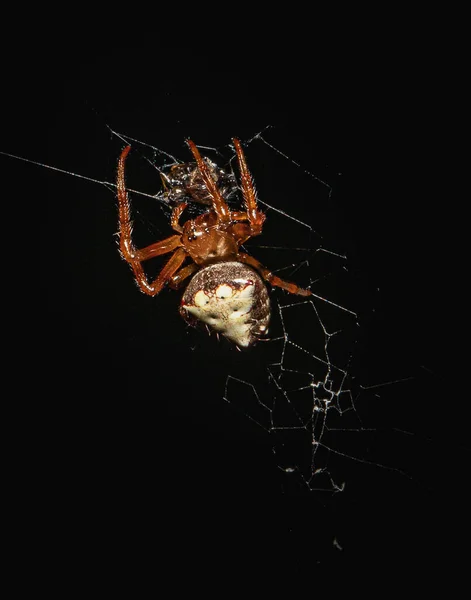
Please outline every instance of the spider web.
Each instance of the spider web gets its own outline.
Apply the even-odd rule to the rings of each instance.
[[[280,276],[310,289],[314,295],[307,300],[277,290],[272,290],[273,315],[269,339],[258,346],[255,371],[248,376],[248,371],[253,370],[253,360],[248,352],[234,362],[235,349],[222,340],[211,339],[211,347],[223,344],[232,364],[227,369],[222,394],[223,399],[272,437],[275,464],[280,471],[297,481],[295,487],[333,492],[343,490],[344,482],[329,465],[336,458],[361,462],[407,475],[399,468],[382,464],[361,456],[352,456],[339,442],[340,434],[365,433],[371,429],[364,426],[357,407],[369,386],[365,384],[354,384],[353,360],[360,329],[358,302],[353,293],[356,282],[350,273],[346,253],[323,233],[332,223],[329,212],[333,191],[332,185],[300,164],[296,158],[274,145],[278,134],[275,127],[268,127],[244,140],[249,163],[259,194],[259,203],[268,216],[262,237],[250,241],[243,247]],[[166,236],[171,208],[166,201],[158,177],[172,166],[190,159],[181,139],[178,158],[174,153],[103,125],[110,141],[131,144],[138,158],[133,165],[132,184],[128,188],[132,198],[136,245],[141,246]],[[200,146],[201,152],[237,175],[233,147],[228,144],[219,148]],[[18,156],[24,161],[100,185],[115,193],[115,181],[91,177],[65,168]],[[182,337],[188,338],[193,353],[209,351],[206,342],[201,340],[202,332],[187,329]],[[165,217],[157,224],[138,203],[143,199],[152,200]],[[150,171],[156,174],[152,185],[161,189],[157,192],[143,191],[143,170],[147,178]],[[200,213],[206,208],[193,204],[189,209],[190,217]],[[160,270],[161,262],[146,268],[151,278]],[[396,385],[401,380],[385,382],[382,386]],[[143,342],[141,334],[133,336],[136,343]],[[231,200],[235,207],[241,196]],[[2,152],[13,159],[17,155]]]
[[[125,452],[118,430],[134,442],[143,475],[157,468],[169,489],[253,489],[273,494],[316,496],[316,505],[325,510],[332,498],[347,497],[349,503],[367,494],[370,507],[374,498],[430,488],[434,470],[428,459],[439,439],[442,447],[451,448],[454,429],[438,426],[426,404],[440,386],[435,370],[429,371],[427,361],[413,360],[397,330],[409,336],[417,325],[387,310],[386,324],[377,318],[383,296],[361,259],[374,255],[373,241],[365,242],[367,253],[357,252],[359,219],[350,223],[354,211],[347,207],[358,201],[344,185],[340,162],[312,142],[314,134],[293,118],[276,120],[267,128],[265,116],[256,115],[243,129],[229,120],[216,132],[182,117],[184,110],[173,99],[158,110],[159,127],[144,119],[136,124],[118,110],[109,115],[68,101],[52,132],[37,131],[39,115],[21,113],[24,126],[3,151],[2,163],[21,157],[11,175],[16,193],[34,196],[38,189],[48,190],[50,230],[43,255],[61,246],[60,273],[51,273],[49,261],[43,260],[45,292],[58,330],[48,332],[68,356],[66,371],[74,383],[67,398],[80,427],[90,432],[89,419],[102,424],[93,446],[101,449],[103,435],[123,460]],[[262,237],[250,239],[244,249],[282,277],[314,292],[308,299],[270,290],[273,312],[269,340],[241,353],[226,341],[188,327],[177,314],[179,294],[168,290],[152,300],[138,293],[126,264],[118,256],[116,241],[115,175],[117,158],[124,144],[133,145],[127,166],[127,183],[131,196],[137,247],[168,236],[170,208],[162,195],[160,172],[190,157],[183,139],[191,136],[205,156],[238,174],[230,137],[240,136],[267,220]],[[337,552],[348,544],[343,536],[331,535],[329,545]],[[160,261],[147,265],[149,276],[159,272]],[[190,215],[199,213],[201,206],[191,206]],[[168,118],[167,129],[161,130],[162,117]],[[93,389],[93,408],[87,403]]]
[[[252,372],[252,357],[248,353],[234,364],[235,347],[225,348],[232,365],[227,370],[223,399],[270,436],[275,463],[278,469],[296,480],[295,488],[304,487],[308,490],[340,491],[344,484],[336,481],[328,465],[330,455],[349,457],[347,453],[328,441],[329,433],[363,430],[361,421],[356,412],[351,384],[350,364],[359,326],[357,313],[345,304],[352,300],[352,282],[348,269],[346,256],[325,246],[323,236],[308,223],[310,201],[328,207],[333,188],[270,142],[271,128],[267,128],[245,141],[248,154],[263,157],[264,169],[258,169],[254,178],[270,198],[293,195],[293,181],[298,189],[297,206],[290,212],[261,198],[259,202],[268,215],[263,238],[249,241],[244,248],[279,275],[311,289],[313,296],[307,300],[273,289],[272,296],[274,306],[270,338],[257,349],[256,371]],[[113,135],[137,147],[143,160],[160,173],[183,160],[156,147],[113,131]],[[202,146],[204,153],[230,170],[234,167],[234,153],[232,147],[218,149]],[[200,333],[187,330],[194,352],[208,352]],[[150,234],[148,241],[142,238],[141,246],[160,236],[137,210],[140,219]],[[169,209],[161,192],[157,196],[168,221]],[[193,216],[205,209],[193,204],[189,213]],[[323,210],[316,209],[318,219],[324,220]],[[273,172],[280,173],[274,190]],[[332,412],[342,419],[337,426]],[[148,273],[157,274],[160,264]],[[284,240],[291,241],[291,245],[283,245]],[[307,180],[304,188],[301,183],[302,178]],[[240,197],[231,201],[240,203]]]
[[[243,141],[259,194],[259,203],[268,216],[262,237],[248,241],[244,248],[280,276],[310,289],[314,295],[308,299],[293,296],[279,290],[272,290],[273,313],[269,339],[256,348],[239,356],[235,348],[224,340],[203,340],[204,331],[190,329],[179,322],[179,343],[184,344],[195,354],[209,353],[212,362],[223,346],[224,363],[215,390],[235,410],[269,436],[274,463],[287,480],[279,482],[281,490],[341,492],[346,482],[338,463],[353,461],[388,470],[409,477],[400,467],[379,463],[364,450],[358,455],[350,454],[351,443],[340,440],[377,432],[377,428],[364,426],[358,406],[367,395],[368,383],[356,383],[353,364],[361,327],[359,312],[362,308],[354,292],[357,282],[350,272],[344,247],[337,248],[328,226],[332,224],[331,204],[334,191],[332,185],[300,164],[297,159],[275,145],[277,128],[268,127]],[[179,155],[115,130],[105,123],[109,141],[132,145],[134,158],[129,169],[130,191],[135,225],[134,236],[138,248],[166,236],[171,208],[165,198],[158,177],[174,165],[188,160],[188,152],[180,141]],[[201,151],[220,165],[237,173],[233,147],[229,144],[219,148],[200,146]],[[106,187],[115,194],[115,181],[86,176],[71,170],[21,157],[25,161]],[[143,332],[128,335],[135,350],[148,339]],[[146,266],[149,277],[156,276],[165,258]],[[200,213],[206,208],[194,203],[189,208],[190,217]],[[150,171],[155,192],[143,190]],[[166,297],[166,308],[175,311],[175,302]],[[213,368],[210,363],[205,378],[211,379]],[[230,200],[234,207],[240,202],[240,196]],[[391,380],[381,386],[393,386],[399,382]],[[137,294],[131,303],[136,306],[141,297]],[[152,200],[152,216],[146,213],[150,206]]]

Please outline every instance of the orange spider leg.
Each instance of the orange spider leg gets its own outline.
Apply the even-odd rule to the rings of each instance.
[[[236,223],[233,223],[230,227],[230,234],[235,238],[237,243],[239,246],[249,239],[253,235],[252,232],[251,225],[248,223],[237,223],[239,221],[249,221],[248,216],[246,212],[238,211],[231,211],[231,221]]]
[[[179,218],[180,220],[181,215],[187,206],[187,202],[182,202],[175,207],[172,211],[171,218],[171,225],[174,230],[182,234],[183,229],[179,223]]]
[[[249,221],[252,227],[252,237],[261,233],[263,224],[265,220],[265,214],[258,210],[255,190],[252,177],[248,168],[243,150],[239,140],[235,137],[233,141],[237,156],[241,178],[241,184],[244,201]]]
[[[124,257],[128,262],[137,261],[145,261],[157,256],[171,252],[182,246],[181,237],[180,235],[174,235],[172,236],[141,249],[135,249],[133,245],[133,253],[126,253],[121,249]]]
[[[132,222],[130,216],[130,207],[129,198],[126,190],[124,173],[125,169],[125,161],[131,147],[127,146],[122,152],[119,160],[118,167],[117,189],[118,193],[120,246],[121,251],[124,257],[130,264],[134,261],[146,260],[154,256],[170,252],[182,245],[180,239],[180,235],[175,235],[147,247],[141,250],[136,249],[132,241]],[[179,215],[175,212],[179,207],[174,210],[177,221]]]
[[[119,213],[120,250],[123,256],[132,268],[137,282],[141,290],[145,293],[152,296],[156,295],[160,292],[164,285],[178,270],[186,258],[187,252],[182,248],[181,235],[175,235],[156,243],[152,244],[141,250],[136,249],[132,241],[132,223],[130,217],[130,206],[125,184],[124,171],[126,158],[130,150],[130,145],[122,151],[118,165],[118,175],[117,182]],[[156,256],[175,251],[154,281],[150,284],[145,274],[141,262]],[[172,215],[176,224],[183,208],[177,207]]]
[[[215,182],[211,176],[209,169],[196,146],[192,140],[187,140],[188,145],[194,157],[201,175],[204,183],[212,199],[213,208],[218,217],[218,221],[223,224],[230,224],[231,216],[229,209],[222,196]]]
[[[230,226],[230,232],[231,236],[233,236],[237,243],[239,247],[249,239],[253,236],[251,224],[247,223],[236,223]]]
[[[241,245],[250,238],[256,235],[261,232],[261,228],[257,231],[254,232],[254,228],[249,219],[247,212],[237,211],[233,211],[231,214],[231,221],[248,221],[248,223],[235,223],[231,226],[230,231],[235,238],[239,246]],[[263,215],[263,220],[265,219],[265,215]]]
[[[309,296],[313,294],[310,291],[302,288],[293,283],[283,280],[272,273],[257,260],[249,255],[242,253],[238,255],[238,261],[248,264],[256,269],[262,276],[266,280],[273,286],[281,288],[292,294],[303,296]]]
[[[178,289],[182,284],[182,282],[197,270],[200,269],[196,263],[192,263],[182,268],[176,273],[172,276],[169,282],[169,286],[173,289]]]
[[[231,220],[234,221],[249,220],[249,218],[247,212],[237,211],[232,211],[231,214]]]
[[[118,197],[119,219],[120,249],[124,257],[129,261],[128,255],[133,255],[135,250],[132,241],[132,224],[130,216],[130,208],[128,195],[126,190],[124,172],[126,159],[131,147],[127,146],[122,152],[118,164],[118,172],[117,185]]]
[[[168,253],[183,245],[181,241],[181,235],[173,235],[166,239],[152,244],[142,249],[135,249],[131,258],[140,261],[144,261],[162,254]],[[183,230],[178,221],[181,215],[188,203],[182,203],[173,209],[171,217],[171,222],[172,228],[182,234]]]
[[[133,261],[131,264],[138,284],[141,290],[148,295],[153,296],[157,295],[168,281],[170,281],[186,259],[187,255],[183,248],[178,248],[173,254],[152,283],[149,282],[140,262]]]

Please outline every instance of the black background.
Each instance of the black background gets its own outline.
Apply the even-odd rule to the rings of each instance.
[[[152,572],[163,548],[168,565],[215,564],[231,575],[262,570],[268,582],[294,574],[302,580],[329,567],[393,570],[399,580],[407,571],[425,574],[432,564],[458,564],[457,541],[468,518],[460,511],[467,450],[466,428],[456,403],[467,401],[458,392],[451,335],[454,285],[449,186],[449,113],[436,97],[437,75],[430,65],[385,52],[379,63],[347,56],[324,72],[316,56],[305,53],[301,64],[285,56],[259,56],[247,70],[240,69],[240,58],[227,51],[217,64],[205,53],[181,50],[162,56],[146,47],[123,47],[97,51],[53,49],[20,70],[13,64],[1,150],[102,181],[113,181],[122,144],[105,126],[185,158],[185,137],[211,147],[223,148],[234,135],[245,141],[270,124],[276,145],[334,188],[328,210],[302,200],[302,219],[332,236],[347,255],[364,293],[361,343],[357,346],[357,377],[366,384],[414,376],[407,385],[391,386],[368,415],[383,433],[376,459],[408,474],[344,460],[345,492],[334,494],[311,492],[277,468],[270,439],[223,399],[226,374],[236,372],[265,380],[263,345],[246,354],[186,327],[177,314],[178,294],[166,291],[153,300],[139,293],[116,247],[116,203],[113,193],[105,187],[3,156],[0,161],[10,189],[8,198],[21,212],[33,207],[42,212],[32,244],[41,270],[41,285],[28,296],[38,318],[40,351],[32,358],[25,349],[20,362],[41,367],[35,386],[42,399],[24,400],[15,427],[35,434],[18,436],[16,443],[23,450],[37,501],[45,497],[51,520],[59,524],[59,543],[85,549],[90,566],[102,556],[130,556]],[[139,163],[129,158],[130,187],[158,192],[159,180],[140,182]],[[250,156],[250,145],[246,155],[256,180],[264,152]],[[157,235],[168,236],[162,212],[158,212]],[[283,205],[290,214],[298,199],[294,196]],[[281,207],[286,199],[273,197],[266,201]],[[412,432],[410,437],[390,433],[395,428]],[[298,240],[282,239],[286,247]]]

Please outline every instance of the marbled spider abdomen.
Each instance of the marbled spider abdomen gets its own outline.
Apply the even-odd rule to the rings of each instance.
[[[215,263],[201,269],[193,276],[184,293],[181,303],[180,314],[189,324],[194,326],[197,319],[241,347],[248,347],[267,334],[271,312],[269,296],[265,285],[258,273],[252,268],[242,263],[231,261]]]

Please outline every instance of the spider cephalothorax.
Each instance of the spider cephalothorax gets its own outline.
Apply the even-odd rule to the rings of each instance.
[[[119,160],[117,181],[120,231],[120,248],[122,255],[132,268],[138,285],[143,292],[154,297],[167,284],[176,290],[187,277],[193,276],[183,295],[180,312],[184,319],[191,324],[201,321],[239,346],[248,347],[267,334],[270,317],[270,304],[267,290],[262,278],[273,286],[279,287],[293,294],[308,296],[311,292],[279,278],[253,257],[239,250],[241,245],[251,237],[261,234],[265,216],[258,208],[255,190],[240,142],[233,139],[240,171],[240,183],[245,211],[231,211],[226,202],[228,192],[220,189],[218,174],[211,162],[203,158],[193,141],[187,140],[195,161],[196,168],[183,169],[197,186],[190,184],[190,180],[183,178],[184,192],[172,211],[171,225],[176,234],[139,250],[134,247],[131,236],[132,230],[129,200],[126,190],[124,173],[126,158],[131,148],[127,146],[122,152]],[[210,199],[211,209],[181,225],[179,221],[188,203],[181,198],[186,197],[205,204],[206,197]],[[149,282],[142,266],[142,262],[165,253],[173,253],[154,281]],[[187,258],[193,262],[183,266]]]

